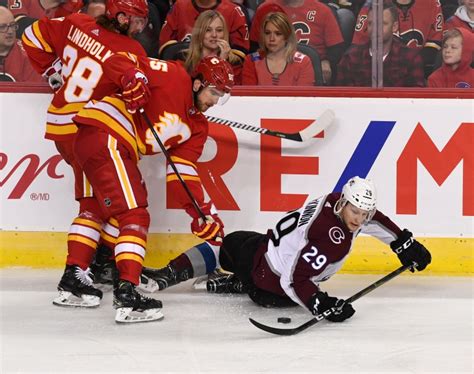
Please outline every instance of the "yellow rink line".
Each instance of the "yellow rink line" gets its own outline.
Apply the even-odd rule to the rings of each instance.
[[[67,233],[49,232],[22,232],[0,231],[0,267],[60,268],[64,266],[66,255],[66,243]],[[433,260],[429,268],[420,274],[466,276],[473,276],[474,238],[462,239],[458,238],[423,238],[419,240],[432,252]],[[342,270],[343,273],[365,274],[380,274],[389,272],[399,266],[398,259],[388,246],[371,237],[359,237],[349,257]],[[190,234],[150,234],[148,248],[145,262],[145,266],[160,267],[166,265],[168,261],[201,241]]]

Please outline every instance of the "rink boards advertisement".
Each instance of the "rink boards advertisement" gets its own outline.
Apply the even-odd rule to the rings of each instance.
[[[472,258],[474,200],[473,99],[461,99],[266,97],[235,96],[224,106],[211,109],[207,114],[217,117],[255,126],[292,133],[302,131],[328,109],[333,110],[336,116],[334,121],[324,132],[305,142],[296,142],[211,123],[209,137],[199,163],[199,169],[206,194],[215,204],[225,224],[226,232],[242,229],[264,231],[276,223],[283,212],[298,208],[308,199],[333,191],[340,191],[347,179],[354,175],[372,178],[377,188],[379,209],[390,217],[402,228],[407,227],[422,240],[435,241],[440,248],[449,245],[449,251],[464,251]],[[45,113],[51,97],[46,94],[0,94],[1,124],[0,180],[2,252],[14,236],[35,232],[50,236],[66,232],[78,206],[74,200],[72,172],[55,150],[53,143],[43,139]],[[190,218],[174,204],[166,189],[164,156],[158,155],[142,159],[140,166],[149,193],[149,210],[152,217],[150,233],[165,236],[173,243],[173,235],[189,234]]]

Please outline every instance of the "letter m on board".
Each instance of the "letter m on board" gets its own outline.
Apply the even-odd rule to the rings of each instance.
[[[397,162],[397,196],[396,210],[398,214],[417,214],[417,165],[419,160],[440,187],[462,160],[462,191],[457,195],[462,197],[462,215],[467,216],[474,216],[474,154],[473,150],[474,128],[474,123],[462,123],[446,144],[443,149],[439,150],[423,127],[418,123],[400,156]]]

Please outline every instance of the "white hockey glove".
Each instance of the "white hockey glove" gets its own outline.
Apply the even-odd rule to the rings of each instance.
[[[42,76],[47,80],[49,85],[53,90],[55,92],[61,88],[64,82],[63,81],[61,73],[62,69],[62,64],[61,59],[57,58],[48,69],[44,72]]]

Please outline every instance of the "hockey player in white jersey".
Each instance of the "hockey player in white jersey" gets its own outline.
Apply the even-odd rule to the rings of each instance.
[[[161,289],[188,279],[209,273],[219,266],[232,273],[207,282],[207,289],[212,292],[246,292],[255,303],[267,307],[284,307],[292,305],[300,305],[316,315],[334,307],[339,307],[338,312],[331,314],[326,318],[334,322],[341,322],[352,316],[355,312],[351,304],[345,304],[343,300],[329,295],[321,289],[320,283],[326,281],[340,269],[350,253],[356,237],[361,233],[369,234],[388,244],[397,255],[403,265],[413,265],[417,271],[422,271],[431,261],[431,256],[428,250],[414,238],[411,232],[406,229],[402,230],[386,216],[375,208],[377,200],[375,187],[369,179],[353,177],[343,186],[342,193],[331,193],[311,200],[299,209],[286,213],[275,226],[265,234],[248,231],[237,231],[225,236],[220,250],[206,243],[193,247],[170,262],[165,268],[159,269],[144,268],[143,273],[157,281]]]

